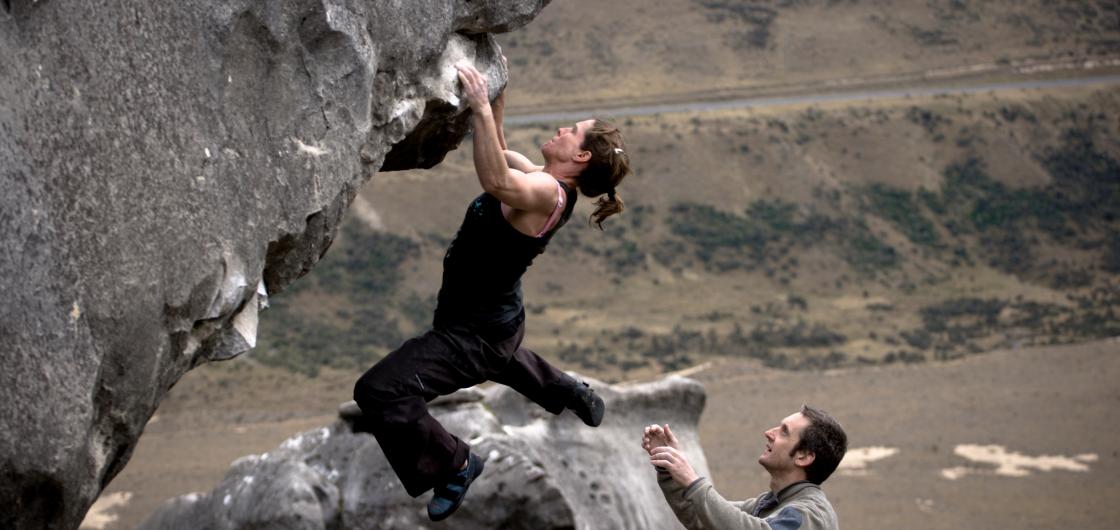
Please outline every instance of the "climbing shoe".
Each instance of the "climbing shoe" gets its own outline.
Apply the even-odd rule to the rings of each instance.
[[[575,386],[565,408],[570,410],[587,425],[595,428],[601,424],[605,411],[605,405],[603,401],[590,387],[586,382],[581,382]]]
[[[467,467],[454,475],[447,484],[434,488],[434,494],[427,507],[428,515],[432,521],[440,521],[448,517],[455,512],[462,502],[469,486],[482,472],[484,467],[484,461],[473,453],[469,453]]]

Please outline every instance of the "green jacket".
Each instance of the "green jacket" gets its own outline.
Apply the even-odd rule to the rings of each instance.
[[[820,487],[807,481],[792,484],[778,493],[776,505],[766,507],[767,501],[775,496],[768,491],[753,499],[733,502],[725,499],[716,491],[708,479],[701,477],[687,487],[680,486],[664,471],[658,469],[658,482],[668,503],[682,524],[689,530],[769,529],[774,530],[838,530],[839,526],[835,512]],[[765,508],[755,511],[761,501]]]

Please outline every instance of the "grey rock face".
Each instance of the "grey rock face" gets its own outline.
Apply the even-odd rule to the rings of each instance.
[[[461,529],[664,529],[680,527],[657,486],[654,471],[640,445],[642,427],[653,422],[672,424],[698,474],[709,474],[696,432],[705,397],[700,383],[677,376],[653,383],[614,387],[592,384],[607,403],[607,414],[600,428],[591,429],[569,412],[552,416],[507,387],[495,386],[484,392],[470,389],[433,402],[433,414],[449,429],[470,442],[475,453],[487,459],[485,470],[471,487],[462,507],[446,522],[436,526],[427,519],[425,506],[430,494],[413,500],[405,493],[372,435],[354,431],[352,419],[344,418],[327,427],[297,435],[269,453],[244,457],[235,462],[221,484],[208,494],[191,494],[171,500],[139,527],[143,530],[284,528],[289,529],[414,529],[439,526]]]
[[[339,220],[361,184],[380,168],[431,167],[460,142],[468,120],[456,96],[455,61],[470,60],[489,76],[494,96],[506,80],[491,33],[525,25],[549,0],[324,0],[131,2],[10,0],[0,3],[0,335],[3,364],[0,377],[0,528],[74,528],[99,492],[126,463],[144,425],[166,391],[192,366],[240,354],[255,343],[256,312],[267,292],[277,292],[312,268],[329,246]]]

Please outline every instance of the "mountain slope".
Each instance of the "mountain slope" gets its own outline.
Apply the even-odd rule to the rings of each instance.
[[[1079,340],[1120,334],[1110,308],[1120,295],[1116,282],[1120,259],[1120,145],[1116,142],[1120,99],[1113,88],[1035,91],[632,118],[623,122],[636,170],[620,190],[629,207],[601,233],[585,225],[590,201],[580,201],[575,218],[528,273],[525,287],[530,316],[529,345],[566,365],[621,379],[692,365],[712,355],[757,357],[774,366],[797,368],[859,363],[943,359],[1008,344]],[[361,368],[428,323],[443,250],[476,186],[468,148],[452,153],[445,164],[428,172],[380,173],[361,193],[381,224],[373,231],[356,216],[325,261],[389,252],[399,263],[390,271],[353,269],[358,278],[398,278],[391,290],[361,291],[350,286],[332,295],[301,290],[263,320],[265,342],[255,355],[264,360],[286,355],[304,369],[319,362]],[[351,316],[324,345],[296,350],[274,338],[296,324],[270,321],[278,314],[298,322],[317,322],[311,308],[349,315],[378,312],[396,320],[358,354],[345,330],[361,321]],[[509,131],[511,147],[529,153],[553,132],[532,126]]]

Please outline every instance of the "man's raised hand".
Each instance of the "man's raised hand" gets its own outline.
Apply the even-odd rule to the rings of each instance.
[[[680,448],[678,440],[672,432],[668,424],[662,425],[653,424],[645,427],[643,435],[642,446],[648,453],[652,454],[653,450],[658,447],[669,447],[679,450]]]
[[[683,486],[689,486],[696,480],[700,478],[694,470],[683,453],[678,448],[667,446],[660,446],[653,448],[650,452],[650,463],[656,467],[664,469],[669,472],[674,481]]]

